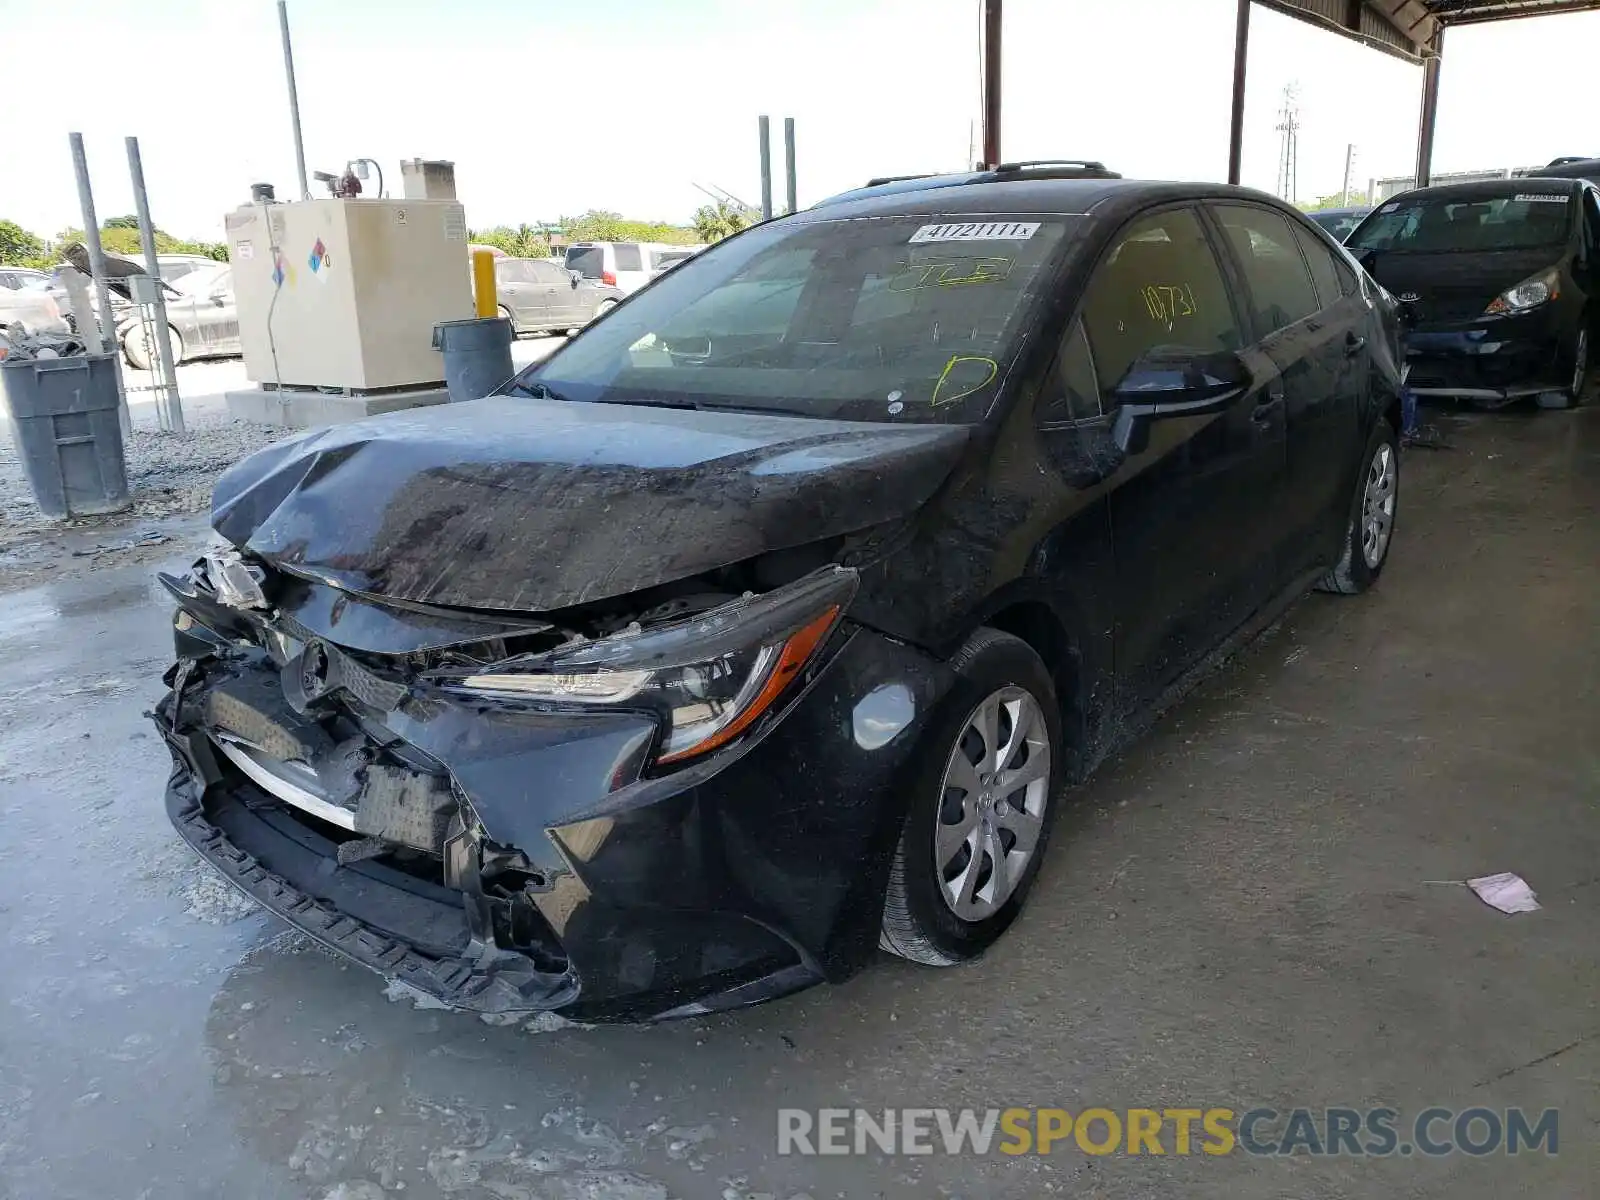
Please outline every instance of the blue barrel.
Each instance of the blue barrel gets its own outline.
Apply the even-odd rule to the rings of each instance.
[[[434,326],[432,347],[443,354],[446,385],[452,402],[481,398],[492,394],[517,372],[511,357],[512,330],[510,323],[502,318],[496,317],[441,322]]]
[[[56,519],[112,512],[128,507],[128,486],[119,416],[119,395],[113,354],[102,354],[43,359],[0,359],[0,387],[21,466],[43,515]]]

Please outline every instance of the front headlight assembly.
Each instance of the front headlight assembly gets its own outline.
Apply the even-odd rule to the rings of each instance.
[[[469,674],[458,670],[433,674],[438,684],[462,693],[565,704],[650,710],[661,720],[665,733],[655,763],[668,766],[724,746],[754,725],[804,672],[842,617],[858,587],[856,571],[831,565],[773,592],[742,598],[680,621],[505,660]]]
[[[1524,312],[1530,310],[1559,297],[1559,271],[1553,268],[1533,276],[1495,298],[1485,311],[1485,315],[1501,315]]]

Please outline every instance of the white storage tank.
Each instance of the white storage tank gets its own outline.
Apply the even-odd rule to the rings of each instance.
[[[267,387],[341,389],[357,393],[439,385],[444,379],[441,355],[431,347],[433,325],[474,316],[464,210],[459,201],[356,198],[246,204],[225,217],[246,369],[250,380]]]

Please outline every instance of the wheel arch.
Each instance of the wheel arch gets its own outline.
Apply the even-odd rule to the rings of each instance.
[[[1071,783],[1080,780],[1087,772],[1086,752],[1089,743],[1084,688],[1084,667],[1080,639],[1075,638],[1059,612],[1044,600],[1031,597],[1011,600],[988,614],[980,623],[1023,640],[1041,659],[1052,677],[1061,711],[1067,778]]]

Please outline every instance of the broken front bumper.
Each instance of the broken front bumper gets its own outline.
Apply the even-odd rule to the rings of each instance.
[[[1565,380],[1559,342],[1550,313],[1541,313],[1423,326],[1409,331],[1404,338],[1408,373],[1407,386],[1418,396],[1454,397],[1492,401],[1508,401],[1564,386]]]
[[[180,662],[154,718],[174,753],[167,808],[181,836],[232,884],[327,947],[456,1007],[483,1012],[557,1010],[580,1019],[655,1019],[748,1004],[854,972],[874,955],[884,881],[905,808],[901,782],[923,715],[949,684],[948,670],[925,655],[866,631],[841,631],[838,647],[761,734],[665,776],[645,770],[656,726],[644,713],[552,711],[548,705],[492,705],[434,694],[394,696],[330,644],[339,718],[360,726],[359,742],[315,746],[316,733],[287,702],[298,666],[194,632],[179,635]],[[244,769],[237,747],[248,744],[262,766],[274,755],[312,762],[347,819],[289,800],[279,780]],[[426,776],[427,783],[375,792],[372,781],[397,775]],[[885,696],[900,728],[882,726]],[[439,780],[448,788],[449,806],[437,805]]]

